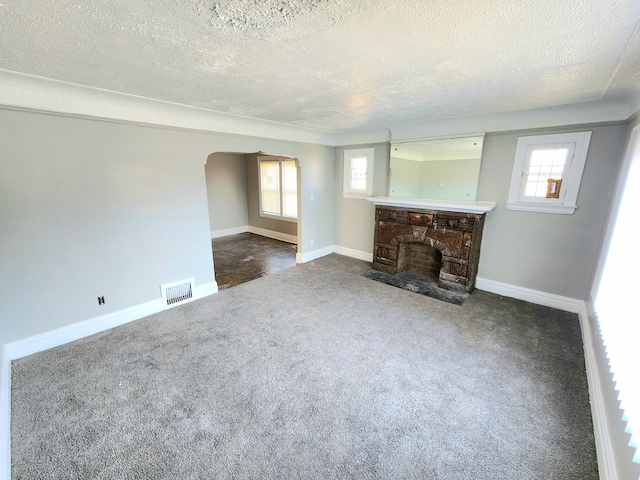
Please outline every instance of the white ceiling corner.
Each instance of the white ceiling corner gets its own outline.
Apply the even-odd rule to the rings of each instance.
[[[514,2],[507,0],[455,0],[443,1],[399,0],[142,0],[135,2],[120,0],[29,0],[0,0],[0,74],[11,79],[11,87],[0,90],[0,104],[27,108],[64,109],[71,95],[77,113],[100,104],[105,116],[138,115],[141,104],[156,99],[174,114],[180,105],[188,107],[180,121],[196,128],[213,128],[226,117],[264,124],[267,132],[285,126],[306,133],[308,140],[329,143],[363,138],[362,132],[374,132],[374,137],[409,137],[425,129],[434,137],[447,125],[470,123],[467,131],[486,131],[504,124],[521,126],[525,110],[528,124],[576,118],[595,120],[624,120],[640,108],[640,3],[636,0],[605,2],[598,0],[545,0]],[[81,100],[80,86],[91,87],[103,103]],[[49,89],[34,85],[38,78],[54,80]],[[107,92],[122,92],[130,102],[114,100]]]

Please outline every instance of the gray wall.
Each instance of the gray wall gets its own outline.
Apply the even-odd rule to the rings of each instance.
[[[344,167],[343,158],[345,149],[365,148],[374,147],[373,196],[387,196],[388,186],[390,143],[371,145],[355,145],[336,149],[335,188],[335,199],[336,203],[335,214],[335,245],[363,252],[372,253],[373,249],[374,220],[375,206],[370,202],[363,199],[357,199],[343,198],[342,193],[343,187]]]
[[[260,216],[259,193],[259,181],[257,159],[258,155],[254,154],[246,155],[245,170],[246,168],[247,192],[248,220],[250,226],[256,227],[288,235],[297,236],[297,222],[293,222],[270,218]]]
[[[314,239],[315,249],[332,246],[334,239],[335,148],[266,139],[148,127],[26,112],[0,110],[0,200],[0,313],[0,336],[6,342],[11,342],[102,315],[158,299],[161,284],[195,276],[196,286],[214,281],[204,164],[211,153],[267,151],[298,158],[301,166],[301,239]],[[312,251],[307,242],[300,243],[299,253]],[[98,295],[106,296],[106,305],[98,307]]]
[[[205,169],[207,188],[210,227],[212,231],[224,230],[234,228],[248,226],[247,201],[247,185],[245,169],[245,156],[240,154],[226,153],[215,153],[208,157]]]
[[[609,199],[616,172],[621,160],[621,151],[626,127],[622,124],[560,129],[488,134],[485,138],[477,199],[483,201],[497,201],[497,207],[487,215],[482,244],[478,276],[488,279],[525,288],[581,300],[587,299],[590,290],[593,265],[597,257]],[[593,131],[577,202],[578,207],[573,215],[563,215],[505,210],[505,203],[507,199],[517,139],[519,136],[587,130]]]

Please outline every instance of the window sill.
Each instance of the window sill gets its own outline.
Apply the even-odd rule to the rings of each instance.
[[[343,192],[343,198],[354,199],[361,199],[366,200],[366,199],[371,197],[371,194],[365,193],[357,193]]]
[[[572,215],[577,207],[576,205],[558,205],[548,204],[526,203],[505,202],[506,208],[508,210],[533,212],[542,213]]]
[[[297,223],[297,218],[285,217],[277,215],[273,215],[264,213],[260,213],[260,217],[264,218],[268,218],[270,219],[283,221],[293,223]]]

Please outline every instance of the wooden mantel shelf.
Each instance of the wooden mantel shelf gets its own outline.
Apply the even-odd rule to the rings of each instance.
[[[467,213],[486,213],[492,210],[496,207],[496,202],[476,201],[472,202],[468,201],[442,200],[407,198],[382,196],[380,197],[368,197],[367,200],[377,205],[424,209],[430,210]]]

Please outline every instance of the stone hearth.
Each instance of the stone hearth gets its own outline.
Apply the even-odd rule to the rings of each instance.
[[[441,266],[438,277],[438,287],[471,293],[475,286],[483,228],[485,219],[485,213],[472,213],[445,211],[384,205],[377,205],[375,212],[375,238],[373,268],[394,275],[400,272],[398,264],[402,243],[420,243],[428,245],[440,251],[442,255]]]

